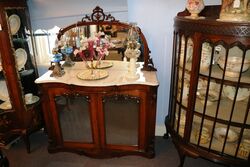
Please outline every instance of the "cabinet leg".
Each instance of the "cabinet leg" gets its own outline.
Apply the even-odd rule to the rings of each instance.
[[[180,158],[180,162],[179,167],[183,167],[185,159],[186,156],[182,153],[180,152],[182,151],[178,151],[179,157]]]
[[[0,149],[0,167],[9,167],[9,162],[6,156],[5,157]]]
[[[30,146],[29,135],[28,134],[24,134],[23,137],[24,142],[26,146],[27,153],[28,153],[32,152],[30,150]]]
[[[163,137],[164,139],[168,139],[169,138],[169,134],[168,130],[167,130]]]
[[[168,116],[166,116],[165,119],[165,124],[166,132],[163,137],[164,139],[168,139],[169,138],[169,134],[167,126],[167,122]]]

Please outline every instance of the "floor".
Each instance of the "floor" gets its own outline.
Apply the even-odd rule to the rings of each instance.
[[[8,158],[10,162],[10,167],[177,167],[179,164],[179,158],[176,150],[170,139],[166,140],[161,137],[160,136],[156,137],[156,144],[155,148],[156,150],[156,154],[155,158],[151,159],[146,158],[139,156],[126,156],[117,158],[103,159],[95,159],[80,155],[72,153],[63,152],[51,154],[47,153],[47,137],[42,131],[31,135],[31,152],[29,155],[26,151],[24,143],[20,140],[16,143],[10,148],[4,151]],[[184,164],[184,167],[224,167],[215,163],[199,158],[200,159],[187,158]]]

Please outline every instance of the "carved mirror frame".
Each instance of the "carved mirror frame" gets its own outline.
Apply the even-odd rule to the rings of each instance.
[[[110,25],[110,26],[114,25],[128,29],[129,29],[133,26],[131,24],[125,23],[115,19],[111,14],[105,14],[103,10],[103,9],[98,6],[97,6],[93,9],[93,13],[89,15],[85,15],[82,19],[82,20],[74,24],[72,24],[63,28],[59,30],[59,32],[57,36],[57,39],[60,40],[60,39],[64,33],[74,28],[81,26],[95,25],[99,26],[104,25]],[[146,39],[144,35],[139,27],[137,27],[139,36],[140,36],[141,43],[143,47],[142,46],[143,60],[144,62],[142,70],[149,71],[156,71],[156,67],[155,69],[153,62],[151,57],[150,59],[150,52]]]

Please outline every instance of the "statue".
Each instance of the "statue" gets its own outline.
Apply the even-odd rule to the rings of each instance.
[[[219,20],[224,21],[240,21],[242,22],[246,21],[250,21],[250,17],[249,2],[250,0],[222,0],[222,2],[220,16]]]

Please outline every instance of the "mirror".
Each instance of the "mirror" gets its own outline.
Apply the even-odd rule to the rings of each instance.
[[[150,51],[148,47],[147,42],[144,35],[139,27],[135,27],[130,24],[124,23],[117,20],[112,16],[110,14],[106,15],[101,8],[97,6],[93,11],[93,13],[82,18],[82,20],[74,24],[68,26],[60,30],[57,37],[58,41],[57,45],[62,48],[63,46],[68,45],[73,48],[71,55],[71,59],[74,61],[81,61],[82,57],[77,55],[79,52],[76,53],[75,51],[83,47],[85,41],[87,43],[91,39],[98,38],[98,45],[94,43],[94,49],[101,44],[106,47],[108,52],[100,58],[107,60],[116,60],[123,61],[125,57],[124,55],[127,45],[127,39],[129,30],[132,28],[136,29],[139,36],[138,41],[140,44],[140,49],[141,53],[137,61],[144,62],[143,69],[149,71],[155,70],[152,60],[149,55]],[[103,49],[104,47],[100,48]]]

